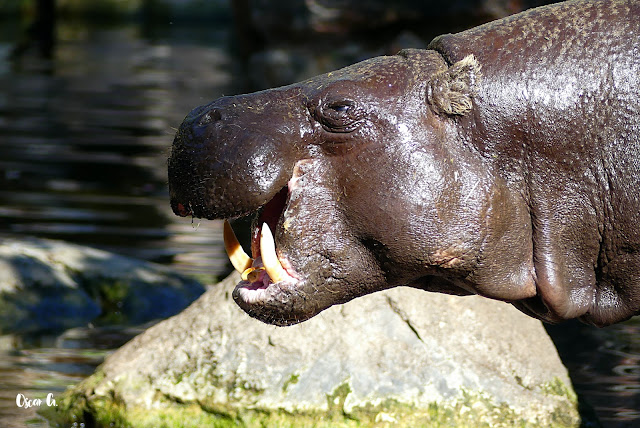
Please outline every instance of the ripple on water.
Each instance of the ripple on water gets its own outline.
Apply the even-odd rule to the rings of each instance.
[[[72,329],[58,336],[24,337],[9,335],[0,336],[0,412],[0,426],[5,427],[49,427],[48,423],[36,413],[38,409],[47,405],[47,396],[52,393],[51,398],[55,399],[69,386],[76,384],[95,371],[98,365],[102,363],[106,356],[152,324],[134,328],[113,327],[95,328],[80,328]],[[28,408],[19,407],[16,400],[19,395],[29,400],[42,399],[42,405]]]
[[[640,426],[640,317],[635,317],[626,322],[600,329],[582,324],[577,321],[572,321],[555,326],[547,326],[547,329],[554,340],[563,361],[569,370],[576,391],[593,407],[604,426],[620,428]]]

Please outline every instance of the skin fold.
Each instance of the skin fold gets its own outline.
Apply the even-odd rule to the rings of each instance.
[[[286,325],[303,321],[329,307],[378,290],[402,285],[451,294],[476,294],[512,303],[523,312],[551,323],[576,318],[601,327],[637,315],[640,304],[640,1],[573,1],[535,9],[456,34],[440,35],[424,50],[404,50],[394,56],[378,57],[286,87],[219,99],[189,112],[176,135],[168,163],[171,204],[177,215],[222,220],[255,213],[252,248],[254,273],[235,288],[234,299],[249,314],[268,323]],[[277,282],[272,281],[262,265],[261,240],[263,222],[272,230],[275,252],[284,272]]]

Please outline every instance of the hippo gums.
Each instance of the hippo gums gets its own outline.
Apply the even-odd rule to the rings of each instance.
[[[523,312],[551,323],[576,318],[599,327],[624,320],[640,312],[640,1],[634,0],[572,1],[538,8],[459,33],[439,36],[424,50],[403,50],[396,55],[378,57],[292,85],[245,95],[224,97],[191,111],[178,130],[168,163],[171,204],[176,215],[225,220],[254,213],[250,257],[242,250],[229,224],[225,222],[225,244],[233,264],[243,275],[232,296],[239,306],[256,319],[281,326],[301,322],[332,306],[375,291],[402,285],[457,295],[475,294],[512,303]]]

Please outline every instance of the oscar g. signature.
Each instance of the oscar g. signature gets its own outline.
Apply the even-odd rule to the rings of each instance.
[[[16,403],[17,407],[24,408],[39,407],[45,404],[50,407],[54,407],[57,406],[56,400],[53,397],[53,393],[48,393],[45,400],[34,398],[36,399],[31,399],[27,397],[23,394],[19,393],[16,397]]]

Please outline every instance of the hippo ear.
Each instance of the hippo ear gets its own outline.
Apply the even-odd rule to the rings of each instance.
[[[428,83],[426,96],[428,101],[434,108],[437,112],[449,115],[463,115],[472,109],[472,98],[477,92],[477,87],[480,76],[480,65],[474,55],[470,55],[457,62],[447,69],[434,75]]]

